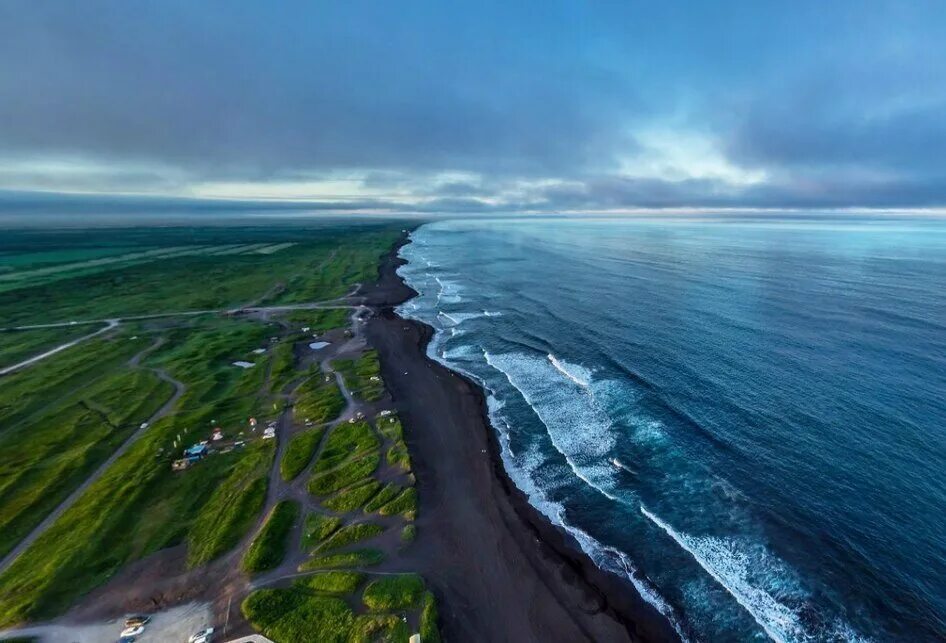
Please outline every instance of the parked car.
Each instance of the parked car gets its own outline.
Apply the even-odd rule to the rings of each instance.
[[[131,615],[126,617],[124,625],[128,628],[146,625],[151,619],[151,617],[147,615]]]
[[[191,636],[188,640],[188,643],[209,643],[215,628],[211,627],[200,631]]]
[[[126,627],[121,633],[121,637],[136,637],[144,632],[144,625],[137,625],[135,626]]]

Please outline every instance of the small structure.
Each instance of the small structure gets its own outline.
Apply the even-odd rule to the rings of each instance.
[[[255,417],[250,417],[249,420],[249,424],[254,430],[257,424],[257,421]]]
[[[252,352],[257,355],[266,353],[267,348],[259,348],[252,351]]]
[[[370,379],[370,381],[378,382],[382,380],[381,379],[379,376],[372,376],[368,379]]]
[[[201,442],[185,449],[184,454],[185,458],[192,459],[190,458],[200,459],[208,454],[209,450],[206,442]]]
[[[181,458],[172,462],[172,471],[181,471],[186,469],[191,465],[191,461],[185,458]]]
[[[382,417],[385,417],[391,415],[393,411],[387,409],[383,410],[378,414]]]
[[[212,434],[211,439],[213,441],[218,441],[223,439],[223,435],[221,427],[215,427]]]
[[[241,368],[247,369],[256,365],[254,363],[241,360],[236,361],[232,364]]]
[[[317,341],[309,344],[309,348],[313,350],[319,350],[326,347],[330,345],[330,342],[321,341]]]
[[[267,427],[264,431],[262,436],[264,440],[267,439],[271,439],[275,438],[275,427]]]

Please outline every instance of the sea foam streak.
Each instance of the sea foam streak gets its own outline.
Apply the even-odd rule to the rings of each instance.
[[[518,456],[512,450],[509,433],[509,424],[501,412],[505,404],[491,392],[487,395],[487,405],[491,424],[498,433],[502,459],[506,469],[516,486],[526,494],[531,505],[535,507],[553,523],[565,529],[578,543],[583,552],[592,559],[598,567],[626,579],[634,586],[641,598],[665,617],[684,642],[689,640],[674,609],[660,594],[656,588],[636,567],[626,554],[599,541],[585,531],[569,523],[565,517],[565,507],[550,499],[547,492],[549,484],[538,485],[535,480],[536,471],[544,459],[535,447]]]
[[[829,632],[810,632],[803,623],[799,612],[783,602],[783,596],[791,598],[793,603],[804,604],[809,597],[791,580],[792,573],[783,563],[758,547],[745,546],[732,539],[706,536],[693,536],[678,532],[667,523],[641,505],[640,510],[642,514],[666,533],[681,547],[748,612],[772,640],[782,643],[792,643],[804,641],[838,640],[863,641],[844,623],[835,623]]]
[[[573,386],[566,385],[562,378],[563,373],[548,361],[537,357],[518,353],[494,355],[484,351],[484,357],[489,365],[505,375],[510,384],[519,392],[546,428],[552,445],[563,457],[577,477],[612,501],[627,503],[609,490],[613,487],[613,468],[607,465],[608,454],[614,447],[611,420],[598,404],[591,390],[577,383],[570,377],[563,378]]]
[[[554,367],[573,382],[586,389],[590,386],[591,376],[591,371],[580,366],[565,363],[561,361],[554,355],[550,353],[547,357]]]

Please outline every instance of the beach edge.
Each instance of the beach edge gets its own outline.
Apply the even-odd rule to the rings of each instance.
[[[438,372],[441,380],[448,379],[454,403],[474,411],[464,414],[470,438],[483,446],[479,456],[483,463],[470,462],[469,467],[485,464],[497,489],[477,489],[473,492],[506,507],[497,507],[504,517],[501,525],[519,548],[513,555],[525,554],[535,578],[523,581],[543,586],[554,599],[551,603],[536,602],[545,595],[523,597],[523,606],[512,606],[511,611],[522,613],[523,623],[499,622],[500,627],[507,626],[521,634],[542,632],[535,620],[551,616],[547,610],[561,610],[565,614],[556,616],[570,621],[590,640],[614,640],[619,629],[629,641],[679,641],[680,637],[668,619],[642,597],[632,583],[600,568],[581,549],[574,537],[552,522],[531,504],[506,471],[497,434],[489,419],[485,392],[479,384],[427,357],[427,349],[435,330],[427,324],[398,316],[393,308],[417,295],[396,272],[406,262],[398,256],[400,249],[411,242],[409,234],[419,226],[414,226],[403,234],[381,261],[377,283],[359,293],[375,313],[368,322],[368,341],[379,353],[384,377],[403,417],[411,454],[418,453],[417,471],[422,514],[424,510],[425,483],[437,461],[424,456],[417,443],[430,438],[417,415],[437,411],[423,408],[411,399],[416,386],[404,365],[404,351],[412,352],[412,364],[423,363],[428,370]],[[452,618],[451,599],[468,602],[468,596],[454,596],[450,582],[440,585],[445,633],[466,641],[468,634],[485,632],[477,625],[490,616],[483,607],[461,618]],[[431,528],[434,524],[421,526],[421,532]],[[567,640],[554,635],[550,640]]]

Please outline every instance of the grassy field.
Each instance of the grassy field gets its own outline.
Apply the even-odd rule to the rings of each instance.
[[[5,554],[63,500],[143,422],[151,416],[172,394],[173,387],[148,371],[124,368],[103,377],[70,398],[52,405],[28,421],[24,421],[0,434],[0,555]]]
[[[310,463],[323,434],[322,429],[315,427],[303,431],[292,436],[288,443],[280,465],[280,472],[283,480],[290,481],[296,478]]]
[[[395,643],[406,643],[414,630],[410,622],[416,623],[424,642],[440,642],[436,624],[437,614],[433,596],[426,589],[422,578],[414,573],[383,576],[372,579],[372,575],[353,571],[329,571],[314,574],[296,581],[288,588],[256,590],[241,604],[244,615],[263,634],[280,643],[311,642],[314,631],[318,633],[318,640],[345,643],[380,641]]]
[[[277,503],[265,522],[263,527],[246,552],[242,561],[242,568],[249,573],[256,573],[274,568],[280,564],[286,555],[289,534],[299,514],[299,506],[297,502],[283,500]]]
[[[318,424],[328,422],[336,418],[345,409],[345,399],[332,376],[319,374],[311,377],[301,384],[295,393],[296,397],[294,408],[294,415],[297,420]]]
[[[337,360],[333,362],[335,369],[341,373],[345,379],[347,386],[354,396],[366,401],[377,401],[383,396],[385,391],[383,382],[380,376],[380,366],[376,351],[369,350],[357,359]]]
[[[105,235],[97,231],[6,231],[0,245],[0,317],[8,325],[103,318],[168,311],[229,308],[250,303],[293,303],[333,298],[346,294],[354,283],[373,280],[377,273],[377,258],[397,239],[398,227],[390,224],[339,225],[326,223],[303,226],[116,229]],[[286,243],[295,244],[270,254],[253,251],[234,254],[236,246],[271,246]],[[22,255],[43,253],[48,262],[39,268],[23,260]],[[85,250],[90,256],[82,259],[75,253]],[[34,273],[25,277],[17,274],[29,271]],[[56,253],[63,254],[62,260],[55,260]],[[107,263],[80,265],[92,261]],[[49,272],[35,274],[37,269]]]
[[[201,566],[233,550],[259,522],[276,446],[250,429],[250,416],[264,424],[278,418],[289,384],[306,375],[297,371],[291,342],[303,340],[301,325],[310,326],[309,334],[348,325],[349,309],[290,311],[279,318],[296,326],[294,331],[241,314],[228,316],[213,312],[249,305],[272,305],[338,298],[376,277],[378,260],[399,234],[398,224],[316,224],[303,226],[133,229],[94,231],[16,231],[0,236],[0,318],[5,326],[125,317],[120,327],[1,380],[0,395],[0,554],[13,546],[170,397],[174,388],[155,374],[163,371],[185,388],[170,414],[155,422],[0,577],[0,626],[54,616],[135,560],[170,546],[184,545],[189,566]],[[337,575],[303,578],[290,588],[253,593],[244,606],[252,621],[263,629],[304,622],[308,628],[298,640],[308,640],[314,622],[337,625],[338,640],[401,640],[404,628],[394,613],[370,613],[350,603],[371,580],[350,568],[376,565],[384,556],[377,548],[350,549],[370,543],[384,529],[370,522],[346,524],[336,516],[308,514],[304,525],[302,546],[318,553],[305,564],[313,569],[338,569]],[[369,423],[341,424],[326,438],[309,483],[328,511],[353,512],[384,492],[371,509],[402,508],[409,488],[382,486],[373,476],[382,462],[381,442]],[[94,324],[0,334],[0,363],[12,363],[99,328]],[[313,373],[296,392],[294,418],[321,424],[336,418],[346,402],[334,381]],[[243,564],[251,572],[270,568],[283,558],[293,505],[279,504],[246,553]],[[370,354],[338,368],[360,399],[373,400],[384,396],[376,355]],[[320,426],[295,435],[279,465],[286,480],[296,477],[311,461],[323,430]],[[185,446],[208,439],[215,426],[225,435],[210,455],[181,472],[170,467]],[[130,321],[129,316],[208,310],[202,315]],[[234,367],[235,360],[255,363],[250,369]]]
[[[0,332],[0,367],[11,366],[35,355],[101,329],[105,324],[95,324],[93,325],[81,325],[53,328],[48,328],[24,330],[13,330]]]
[[[67,512],[0,577],[0,624],[53,614],[65,608],[76,597],[107,579],[126,563],[164,547],[184,542],[188,544],[188,562],[197,565],[230,549],[253,524],[262,506],[266,475],[273,458],[273,443],[249,442],[246,447],[210,457],[189,470],[175,474],[169,465],[177,435],[183,445],[209,437],[211,426],[221,426],[228,435],[246,433],[247,417],[260,415],[268,405],[263,368],[239,369],[230,363],[259,345],[269,333],[265,326],[245,320],[211,319],[166,332],[166,342],[147,357],[146,365],[162,368],[187,386],[174,414],[154,424],[138,442],[94,483]]]

